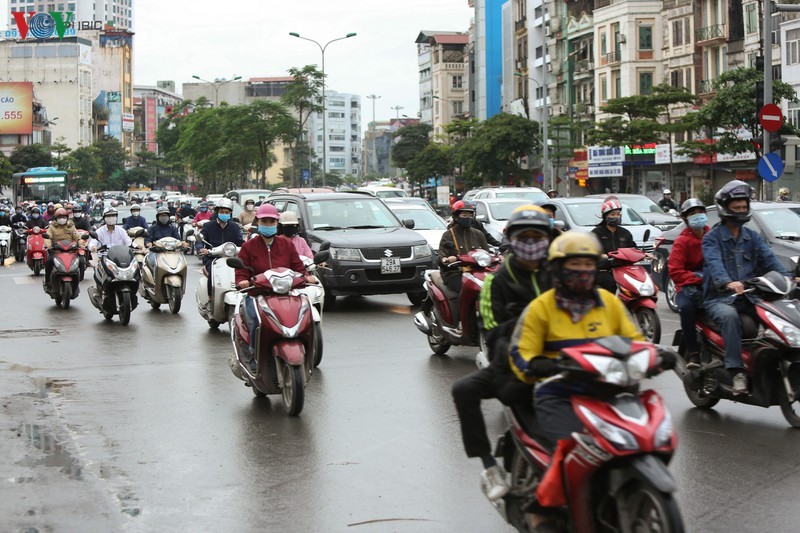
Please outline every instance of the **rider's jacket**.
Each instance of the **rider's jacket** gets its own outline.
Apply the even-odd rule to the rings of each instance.
[[[145,240],[145,244],[151,243],[166,237],[170,237],[181,240],[177,227],[171,223],[163,224],[157,222],[149,227]]]
[[[678,291],[687,286],[702,287],[702,278],[701,273],[704,263],[702,249],[702,237],[699,237],[687,226],[676,239],[669,255],[668,262],[669,275],[673,280]],[[706,225],[703,231],[708,233],[709,229]]]
[[[458,268],[448,268],[442,263],[442,259],[451,256],[456,256],[467,253],[474,249],[480,249],[489,250],[489,246],[483,233],[476,229],[470,227],[464,228],[455,223],[451,223],[448,229],[444,232],[440,241],[438,253],[438,261],[441,271],[442,279],[446,282],[453,277],[462,275]]]
[[[75,225],[71,219],[64,225],[60,225],[53,222],[50,225],[47,230],[50,239],[53,244],[65,240],[75,242],[80,241],[80,236],[76,231]]]
[[[124,220],[123,229],[128,230],[137,227],[141,227],[147,230],[148,226],[146,219],[142,215],[136,216],[131,215]]]
[[[266,243],[261,236],[248,240],[241,248],[238,255],[245,265],[251,268],[252,273],[245,269],[236,269],[236,283],[247,280],[253,275],[259,274],[271,269],[281,267],[287,268],[307,276],[306,269],[299,256],[293,243],[288,239],[282,236],[274,236],[270,244]]]
[[[44,229],[47,225],[47,221],[41,216],[37,219],[30,217],[27,222],[28,229],[33,229],[31,228],[38,227]]]
[[[227,222],[224,229],[215,218],[202,226],[202,231],[205,240],[209,243],[212,248],[223,244],[230,241],[240,247],[244,241],[240,226],[233,222]],[[208,246],[198,239],[198,247],[202,248]]]

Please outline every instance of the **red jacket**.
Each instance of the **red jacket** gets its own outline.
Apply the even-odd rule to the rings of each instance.
[[[704,262],[702,251],[702,236],[697,237],[690,228],[686,227],[675,241],[668,260],[669,275],[673,280],[678,292],[682,287],[694,285],[702,286],[703,279],[695,273],[702,271]],[[707,225],[702,232],[704,236],[710,229]]]
[[[253,274],[244,269],[236,269],[236,284],[249,279],[254,275],[262,273],[270,269],[281,267],[288,268],[307,276],[306,268],[300,259],[293,243],[281,235],[274,237],[269,248],[263,238],[259,236],[248,240],[240,249],[238,256],[246,265],[252,268]]]

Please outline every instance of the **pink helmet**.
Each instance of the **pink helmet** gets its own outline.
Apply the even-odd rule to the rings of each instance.
[[[271,218],[279,220],[280,216],[276,207],[270,204],[265,203],[258,207],[256,214],[256,219],[265,218]]]
[[[606,214],[614,210],[621,210],[622,207],[619,201],[615,199],[611,199],[613,200],[608,200],[603,203],[601,207],[601,216],[605,219]]]

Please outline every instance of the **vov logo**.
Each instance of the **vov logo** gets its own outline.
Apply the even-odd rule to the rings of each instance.
[[[14,12],[12,14],[15,20],[20,35],[22,39],[26,39],[29,32],[34,38],[41,39],[45,39],[51,37],[55,32],[62,40],[68,27],[74,24],[74,12],[57,12],[53,11],[48,13]],[[28,15],[27,21],[24,15]]]

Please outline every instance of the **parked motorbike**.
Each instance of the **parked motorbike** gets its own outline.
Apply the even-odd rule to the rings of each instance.
[[[148,251],[145,246],[145,237],[147,233],[147,229],[140,227],[135,227],[128,230],[127,231],[128,236],[132,239],[132,243],[134,247],[133,251],[137,262],[141,268]]]
[[[572,434],[562,464],[562,470],[567,506],[554,512],[556,524],[562,530],[586,532],[605,531],[644,531],[683,532],[683,522],[674,494],[676,487],[667,466],[676,446],[676,437],[671,416],[659,395],[654,390],[640,390],[640,382],[674,365],[674,354],[656,349],[651,343],[632,342],[620,337],[607,337],[578,346],[564,349],[559,360],[559,374],[543,382],[557,381],[583,387],[585,394],[571,396],[573,408],[584,425],[584,432]],[[509,428],[498,441],[495,455],[502,458],[505,468],[510,474],[510,491],[506,496],[491,503],[517,531],[530,531],[525,510],[535,499],[535,492],[552,459],[554,444],[547,439],[532,410],[523,406],[505,407]]]
[[[44,235],[44,230],[38,227],[34,227],[25,231],[28,236],[26,248],[26,261],[29,268],[33,271],[35,276],[39,275],[43,269],[47,254]]]
[[[111,247],[101,246],[97,251],[99,258],[94,269],[94,276],[95,286],[88,288],[88,294],[92,303],[103,315],[106,320],[111,320],[115,314],[119,315],[120,323],[125,326],[129,323],[131,313],[138,305],[138,300],[136,294],[140,281],[140,269],[133,252],[129,247],[122,245],[116,245]],[[91,236],[96,239],[96,234]]]
[[[12,251],[11,246],[13,233],[11,227],[4,225],[0,225],[0,266],[4,265],[5,259],[12,255]]]
[[[234,351],[229,361],[232,372],[250,386],[256,396],[282,394],[284,404],[290,415],[298,415],[302,410],[304,403],[304,389],[312,374],[314,338],[320,332],[314,326],[313,307],[307,296],[297,290],[307,284],[303,275],[286,268],[276,268],[257,275],[252,280],[252,287],[246,289],[256,301],[257,317],[255,349],[256,370],[251,370],[249,362],[250,327],[242,298],[231,321],[231,335]],[[228,268],[245,268],[244,262],[237,258],[227,259]]]
[[[795,285],[778,272],[773,271],[744,283],[746,293],[752,293],[761,299],[754,304],[757,321],[750,314],[739,314],[742,325],[742,358],[750,389],[746,394],[733,395],[730,374],[724,367],[725,346],[719,327],[704,313],[699,314],[695,326],[702,348],[700,369],[686,370],[687,356],[682,329],[676,332],[673,343],[678,349],[679,357],[674,370],[683,382],[685,391],[692,404],[701,409],[711,409],[722,399],[763,407],[779,405],[784,417],[792,427],[800,428],[800,310],[797,305],[797,301],[790,298]]]
[[[142,274],[142,282],[139,289],[142,297],[149,302],[152,308],[158,310],[162,304],[168,304],[170,311],[176,315],[180,310],[183,296],[185,292],[187,273],[187,265],[182,249],[183,242],[170,237],[165,237],[154,242],[149,253],[153,255],[153,262],[146,259],[141,268]]]
[[[53,256],[53,266],[49,279],[43,279],[43,287],[46,293],[55,301],[57,306],[65,309],[69,309],[72,300],[78,297],[80,290],[80,268],[79,245],[69,240],[65,240],[54,243],[50,252]],[[43,238],[49,238],[46,233]]]
[[[27,227],[24,222],[18,222],[13,225],[13,253],[16,261],[21,262],[25,259],[26,245],[26,235]]]
[[[223,323],[229,322],[232,317],[241,297],[235,286],[235,271],[227,265],[225,260],[236,256],[239,248],[231,242],[209,249],[209,256],[214,257],[212,265],[213,276],[212,291],[212,306],[210,312],[206,305],[208,301],[208,292],[207,288],[208,274],[204,266],[201,276],[196,287],[196,301],[199,313],[212,329],[216,329]]]
[[[184,217],[181,221],[179,228],[179,233],[182,240],[188,244],[187,254],[191,255],[191,254],[195,253],[196,236],[193,227],[193,217]]]
[[[649,273],[640,263],[646,257],[646,253],[635,248],[621,248],[607,254],[612,261],[612,273],[618,288],[617,296],[625,305],[635,320],[647,340],[654,343],[660,342],[661,334],[661,327],[660,320],[656,311],[658,294],[658,290]]]
[[[502,259],[483,250],[477,249],[458,256],[458,260],[447,267],[463,269],[461,294],[453,292],[444,284],[439,270],[429,270],[425,272],[425,280],[423,286],[427,294],[426,298],[421,305],[421,309],[414,317],[414,322],[417,328],[426,335],[430,347],[436,355],[444,355],[452,345],[478,346],[481,342],[478,324],[478,309],[480,292],[487,274],[496,270]]]

